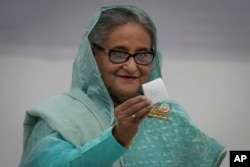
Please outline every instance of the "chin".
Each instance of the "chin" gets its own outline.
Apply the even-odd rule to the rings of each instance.
[[[139,91],[132,91],[134,92],[127,91],[119,92],[117,91],[116,93],[111,96],[114,102],[115,100],[117,103],[121,103],[131,98],[138,96],[140,94]]]
[[[124,92],[122,95],[122,97],[126,100],[127,100],[134,97],[138,96],[140,94],[139,91],[135,91],[137,92]]]

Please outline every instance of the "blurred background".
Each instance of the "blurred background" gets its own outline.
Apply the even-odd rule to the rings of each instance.
[[[69,0],[0,0],[0,113],[0,144],[1,148],[0,155],[0,166],[7,167],[17,166],[21,157],[22,147],[22,127],[25,111],[49,97],[70,89],[72,65],[78,49],[84,30],[90,17],[102,6],[118,4],[132,4],[144,9],[152,18],[158,29],[158,37],[159,47],[163,54],[163,78],[170,97],[182,104],[197,125],[212,137],[217,139],[226,146],[227,150],[250,150],[250,134],[249,130],[250,124],[250,112],[249,108],[250,94],[250,0],[211,0],[207,1],[195,0],[113,0],[97,1]],[[222,165],[224,167],[229,167],[229,152]]]

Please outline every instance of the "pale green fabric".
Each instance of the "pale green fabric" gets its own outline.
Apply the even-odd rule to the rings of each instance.
[[[150,167],[154,166],[161,167],[219,167],[226,154],[224,147],[218,142],[215,139],[211,138],[199,129],[191,120],[183,108],[179,104],[172,100],[167,99],[155,105],[159,106],[163,103],[168,104],[170,108],[169,113],[169,121],[162,120],[155,118],[146,118],[142,124],[138,133],[134,140],[133,144],[130,149],[124,155],[124,163],[126,167]]]
[[[115,166],[120,166],[122,159],[121,157],[127,149],[121,146],[114,138],[111,131],[112,128],[109,124],[103,117],[102,113],[97,110],[93,103],[88,98],[80,89],[75,88],[69,92],[50,98],[39,105],[34,109],[27,111],[24,127],[25,137],[24,150],[22,160],[19,166],[22,167],[60,167],[97,166],[112,166],[115,162]]]
[[[90,21],[84,35],[76,58],[73,67],[72,86],[71,91],[48,99],[26,113],[24,124],[24,144],[23,154],[20,167],[58,167],[103,166],[132,166],[139,167],[154,166],[195,167],[202,166],[206,167],[219,166],[226,153],[223,146],[215,140],[208,136],[193,124],[191,120],[181,106],[177,103],[171,100],[161,101],[170,105],[170,112],[169,110],[170,121],[165,121],[154,118],[146,118],[142,124],[138,133],[129,149],[122,147],[114,138],[112,134],[112,125],[115,123],[113,103],[103,82],[92,52],[88,38],[90,32],[98,20],[101,12],[117,6],[105,7],[96,13]],[[155,45],[153,49],[157,51],[156,57],[153,63],[150,75],[150,81],[161,76],[161,68],[162,56]],[[131,6],[122,6],[139,13],[146,15],[146,13],[139,9]]]

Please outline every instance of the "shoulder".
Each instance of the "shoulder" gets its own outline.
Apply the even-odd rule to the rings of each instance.
[[[27,111],[25,120],[25,124],[28,129],[32,129],[38,119],[42,119],[52,129],[60,134],[65,139],[77,146],[94,136],[95,137],[107,127],[106,122],[104,122],[102,118],[99,117],[95,108],[92,108],[91,100],[81,90],[72,93],[72,91],[65,93],[60,94],[49,98],[33,108]]]
[[[82,110],[83,108],[86,109],[86,106],[90,104],[91,102],[91,101],[85,93],[79,89],[74,91],[70,90],[70,91],[55,95],[48,98],[32,108],[27,111],[30,112],[35,111],[54,112],[64,112],[64,111],[68,113],[70,112],[74,112],[80,110],[84,112],[87,110]]]

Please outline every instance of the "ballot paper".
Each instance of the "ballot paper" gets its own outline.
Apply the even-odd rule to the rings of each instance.
[[[154,80],[153,80],[142,85],[143,91],[146,97],[150,99],[151,99],[154,104],[163,100],[166,100],[168,98],[168,94],[164,83],[162,79],[163,78],[158,78]]]

